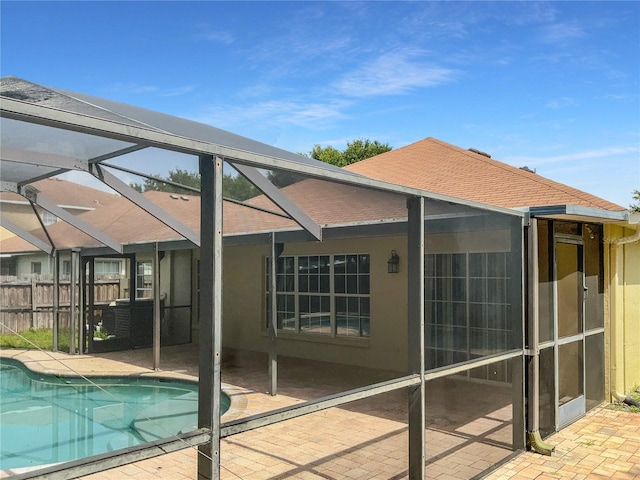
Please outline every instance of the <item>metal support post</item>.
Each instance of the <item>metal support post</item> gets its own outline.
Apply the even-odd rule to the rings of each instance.
[[[80,253],[79,260],[78,292],[79,296],[78,301],[78,307],[79,311],[78,320],[78,353],[82,354],[86,353],[86,337],[87,331],[86,326],[87,302],[86,304],[87,296],[87,276],[86,261]]]
[[[200,158],[200,171],[202,184],[201,197],[201,230],[200,289],[199,381],[198,427],[210,429],[212,442],[199,446],[198,457],[198,480],[220,480],[220,452],[221,342],[222,302],[222,194],[223,159],[203,154]]]
[[[87,335],[88,353],[93,353],[93,342],[95,327],[95,258],[91,257],[88,262],[89,269],[88,270],[88,289],[87,293],[88,301],[88,322]]]
[[[278,368],[277,351],[277,261],[284,248],[283,244],[275,242],[275,233],[270,233],[270,247],[269,292],[270,305],[269,306],[269,326],[268,330],[269,336],[269,393],[274,397],[277,393]]]
[[[69,316],[70,322],[70,347],[69,354],[76,354],[76,324],[77,320],[76,299],[76,290],[77,276],[79,268],[78,261],[78,250],[74,248],[71,252],[71,261],[70,284],[69,286],[70,290],[69,294],[70,302]]]
[[[153,367],[157,372],[160,368],[160,341],[161,319],[160,278],[160,266],[159,247],[157,241],[154,246],[153,279],[154,308],[153,335]]]
[[[52,313],[53,317],[52,319],[53,341],[52,350],[56,353],[59,349],[59,314],[60,286],[59,277],[60,271],[59,254],[57,250],[54,250],[53,255],[53,309]]]
[[[424,297],[424,197],[413,197],[407,200],[408,216],[408,258],[407,262],[408,278],[408,373],[420,375],[420,384],[408,388],[409,454],[408,464],[409,480],[423,480],[425,476],[425,429],[426,425],[425,416],[425,386]]]
[[[510,261],[507,266],[507,272],[511,279],[509,296],[511,305],[510,310],[512,342],[511,348],[523,351],[525,344],[525,336],[524,332],[525,324],[524,297],[525,293],[524,289],[525,281],[524,275],[526,258],[524,252],[524,219],[516,216],[511,218],[510,239]],[[525,366],[524,355],[520,356],[509,361],[511,368],[511,375],[513,407],[513,421],[512,436],[513,448],[517,450],[524,449],[526,445],[525,406],[525,393],[524,382],[526,377],[524,372]]]

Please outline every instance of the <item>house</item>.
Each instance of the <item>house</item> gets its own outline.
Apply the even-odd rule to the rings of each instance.
[[[114,194],[57,178],[46,178],[33,183],[31,186],[35,191],[40,192],[58,207],[72,215],[79,215],[103,206],[108,206],[119,197]],[[1,191],[0,196],[0,212],[3,218],[3,222],[9,222],[26,230],[40,229],[41,224],[47,226],[59,221],[58,217],[37,204],[33,204],[24,197],[13,192]],[[38,259],[33,258],[28,263],[22,262],[18,265],[15,257],[0,257],[1,275],[10,276],[34,274],[49,275],[53,273],[51,259],[48,255]],[[101,264],[97,267],[103,273],[120,273],[121,269],[119,265],[111,264]],[[0,226],[0,239],[14,237],[14,233]],[[63,273],[68,274],[70,267],[69,262],[63,264]],[[73,195],[68,194],[72,187]]]
[[[527,348],[539,352],[542,367],[540,387],[549,395],[547,405],[541,405],[548,423],[542,430],[549,432],[563,425],[602,399],[618,399],[640,382],[640,301],[640,246],[638,242],[638,217],[624,215],[625,208],[598,197],[545,178],[528,170],[516,168],[493,159],[488,154],[472,149],[466,150],[432,138],[423,140],[346,167],[351,171],[382,180],[422,189],[436,193],[529,212],[531,219],[525,244],[530,253],[528,265],[529,295]],[[582,396],[587,400],[571,401]]]
[[[84,95],[41,87],[12,77],[2,82],[3,130],[28,136],[32,123],[45,131],[52,160],[3,136],[3,176],[23,194],[30,178],[55,175],[59,168],[75,168],[92,174],[124,195],[118,202],[40,231],[20,232],[23,239],[49,253],[77,255],[90,272],[100,258],[127,258],[129,275],[128,308],[133,308],[139,288],[148,289],[156,308],[160,301],[177,316],[167,319],[153,313],[143,331],[154,333],[154,365],[159,358],[161,340],[200,343],[200,427],[206,428],[208,460],[198,465],[201,476],[215,478],[221,426],[215,422],[221,346],[268,352],[272,367],[282,355],[383,369],[398,373],[393,389],[409,389],[409,468],[411,478],[420,478],[424,471],[425,384],[446,409],[469,409],[451,399],[451,393],[473,386],[474,395],[492,395],[504,425],[495,435],[511,449],[524,448],[527,433],[533,449],[548,449],[540,437],[563,427],[626,386],[619,379],[633,378],[635,362],[618,343],[618,336],[638,322],[627,288],[637,288],[637,245],[630,241],[633,220],[622,207],[490,159],[486,154],[467,151],[430,138],[340,170],[200,124]],[[204,186],[201,197],[152,192],[140,196],[109,173],[100,162],[147,147],[173,150],[199,158]],[[222,200],[221,175],[224,160],[265,193],[242,204]],[[68,131],[100,151],[82,163],[71,157],[55,136]],[[277,190],[260,170],[294,172],[306,178]],[[1,251],[15,253],[34,249],[14,238],[0,242]],[[313,407],[305,405],[286,408],[280,415],[310,413]],[[118,453],[120,463],[134,460],[139,451]],[[380,384],[367,387],[368,395],[379,395]],[[133,316],[127,319],[129,336],[134,337]],[[276,367],[270,373],[271,388],[277,386]],[[27,170],[12,167],[25,162]]]

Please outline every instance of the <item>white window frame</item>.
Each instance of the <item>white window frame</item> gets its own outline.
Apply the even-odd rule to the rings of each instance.
[[[136,261],[136,273],[135,271],[136,279],[136,298],[153,298],[153,265],[151,261]],[[141,265],[143,269],[143,273],[141,275],[139,272]],[[152,293],[149,296],[148,292]],[[140,283],[142,279],[142,286]]]
[[[282,262],[293,261],[293,273],[278,273],[278,276],[292,275],[293,279],[293,288],[288,290],[278,289],[276,299],[283,296],[292,297],[293,307],[289,304],[287,311],[293,314],[292,323],[286,328],[282,328],[282,321],[278,321],[278,332],[321,337],[346,338],[371,338],[371,311],[370,307],[371,297],[371,271],[364,272],[344,273],[346,279],[349,274],[355,276],[359,286],[360,275],[366,275],[368,279],[368,293],[356,293],[336,292],[336,276],[341,274],[335,272],[336,257],[346,257],[353,256],[357,257],[357,265],[360,265],[361,257],[366,256],[370,264],[370,253],[350,253],[346,254],[319,254],[297,255],[281,255]],[[328,257],[329,269],[328,275],[329,285],[329,292],[311,291],[300,291],[300,259],[308,259],[312,257]],[[304,322],[301,322],[301,297],[313,296],[329,299],[329,323],[328,328],[317,331],[305,328]],[[358,334],[340,333],[337,317],[337,302],[338,298],[356,298],[361,302],[364,298],[368,303],[368,315],[359,314],[355,317],[358,322]],[[269,258],[265,257],[265,264],[265,305],[269,306]],[[281,278],[275,283],[282,286],[287,279]],[[266,317],[264,325],[268,326],[269,312],[265,309]],[[287,287],[291,288],[291,279]],[[368,317],[365,328],[364,320]]]

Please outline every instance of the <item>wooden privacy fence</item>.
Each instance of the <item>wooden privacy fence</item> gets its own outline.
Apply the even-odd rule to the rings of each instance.
[[[53,328],[54,283],[52,276],[34,275],[25,277],[5,276],[0,277],[0,334],[8,334],[14,332],[22,332],[30,329]],[[118,274],[96,278],[94,288],[95,306],[107,305],[111,302],[121,297],[121,278]],[[70,328],[70,281],[67,275],[59,281],[59,328]],[[76,285],[76,302],[78,298],[78,289]]]

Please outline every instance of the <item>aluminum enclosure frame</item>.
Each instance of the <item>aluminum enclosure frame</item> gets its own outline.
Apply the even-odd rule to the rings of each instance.
[[[424,442],[425,412],[424,397],[426,376],[424,370],[424,290],[421,286],[424,279],[424,201],[428,198],[477,209],[509,215],[521,224],[527,214],[509,209],[494,207],[379,181],[319,164],[297,162],[290,158],[281,158],[187,137],[137,123],[130,124],[35,104],[2,96],[0,117],[131,143],[130,147],[102,156],[95,164],[99,167],[100,161],[143,148],[152,147],[193,155],[199,158],[202,180],[200,233],[201,263],[201,333],[199,352],[199,431],[181,438],[134,447],[118,454],[82,460],[38,471],[30,476],[21,475],[15,478],[71,478],[128,463],[189,446],[199,445],[198,479],[220,479],[220,439],[224,436],[258,426],[272,423],[396,389],[409,389],[409,479],[414,480],[424,478]],[[399,194],[407,198],[409,210],[407,219],[410,248],[409,258],[411,267],[409,289],[410,311],[408,316],[410,369],[407,376],[382,384],[372,385],[356,391],[343,392],[335,396],[274,412],[269,419],[244,419],[239,423],[220,425],[220,363],[221,359],[223,218],[222,205],[222,165],[224,161],[240,166],[291,172],[323,180]],[[34,164],[32,176],[20,184],[26,184],[70,169],[91,170],[88,164],[50,156],[45,171]],[[301,231],[302,236],[311,239],[322,238],[323,227],[307,223],[307,232]],[[25,154],[2,148],[0,158],[9,162]],[[281,208],[293,207],[292,217],[305,219],[295,205],[282,200]],[[165,223],[169,221],[167,212],[150,212]],[[193,236],[187,235],[186,242],[195,243]],[[272,242],[282,242],[273,232]],[[523,352],[512,352],[512,356],[521,356]],[[21,163],[21,169],[28,168],[28,163]],[[156,243],[155,250],[162,248],[162,243]],[[105,246],[105,251],[113,252],[109,246]]]

